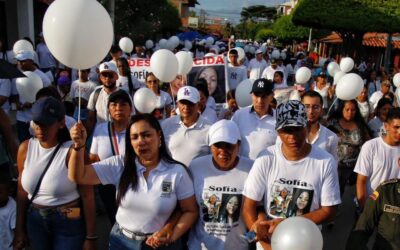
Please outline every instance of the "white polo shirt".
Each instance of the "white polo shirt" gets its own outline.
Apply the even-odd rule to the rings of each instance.
[[[232,120],[236,123],[239,128],[241,135],[240,155],[247,157],[253,160],[257,158],[260,152],[264,150],[268,147],[275,144],[277,137],[277,133],[275,127],[276,120],[274,116],[266,115],[259,117],[252,106],[239,109],[233,114]]]
[[[309,154],[304,158],[298,161],[291,161],[286,159],[281,150],[282,144],[278,144],[267,148],[268,154],[258,158],[254,163],[245,184],[243,195],[253,200],[258,201],[263,200],[265,211],[270,218],[286,218],[308,213],[318,209],[322,206],[333,206],[341,203],[337,170],[337,163],[330,154],[313,145]],[[306,197],[302,209],[297,205],[297,200],[304,193]]]
[[[260,77],[273,81],[274,75],[274,74],[276,71],[280,71],[285,72],[285,69],[279,66],[278,65],[276,69],[271,68],[273,67],[272,66],[268,66],[262,73],[262,76]],[[285,80],[285,75],[284,78]]]
[[[216,168],[212,160],[212,154],[194,159],[191,163],[190,168],[193,178],[195,194],[197,203],[200,209],[200,217],[196,224],[191,230],[189,238],[188,245],[191,250],[198,250],[202,249],[219,250],[229,249],[242,250],[248,250],[248,242],[240,236],[246,232],[246,226],[241,215],[242,205],[243,199],[242,194],[245,181],[254,161],[241,156],[235,168],[228,171],[223,171]],[[231,199],[231,208],[233,211],[232,216],[227,220],[227,205]],[[210,203],[210,197],[215,197],[215,203]]]
[[[307,142],[322,149],[326,151],[332,155],[337,162],[338,160],[337,152],[338,150],[338,143],[339,139],[337,135],[333,132],[321,124],[319,124],[319,130],[316,136],[312,142],[311,140],[311,142],[307,140]]]
[[[126,229],[134,232],[149,233],[154,233],[162,228],[176,207],[177,201],[189,198],[194,195],[193,183],[186,169],[181,164],[172,164],[161,161],[156,168],[151,170],[146,180],[143,175],[146,168],[136,161],[136,173],[138,177],[137,191],[133,191],[130,185],[118,208],[116,219],[119,225]],[[120,156],[114,156],[93,164],[94,169],[98,177],[103,185],[112,184],[118,187],[122,173],[124,169],[124,157]]]
[[[169,118],[163,121],[161,125],[164,133],[165,139],[166,144],[173,158],[178,161],[188,166],[192,160],[197,157],[209,154],[210,150],[208,144],[208,131],[211,124],[205,119],[200,115],[196,123],[189,127],[186,127],[181,120],[180,114]]]
[[[107,158],[113,156],[112,150],[112,146],[111,141],[112,140],[114,145],[114,139],[116,142],[116,150],[115,154],[125,155],[125,140],[126,130],[120,131],[122,132],[117,132],[113,133],[111,129],[111,139],[110,141],[109,128],[108,130],[109,122],[96,125],[93,135],[93,138],[90,150],[90,154],[94,154],[99,156],[100,160],[106,159]]]
[[[70,97],[72,99],[79,97],[79,91],[80,89],[81,98],[82,98],[88,101],[92,92],[96,89],[97,85],[93,82],[92,81],[82,82],[78,80],[77,80],[73,82],[71,86]]]
[[[261,78],[262,73],[267,66],[268,66],[265,60],[263,59],[260,61],[259,61],[255,58],[254,58],[250,60],[248,67],[248,71],[250,71],[249,78],[249,79],[253,79],[255,80]]]
[[[210,122],[210,124],[213,124],[218,121],[218,118],[215,110],[208,106],[207,105],[205,109],[201,114],[204,118]]]
[[[369,195],[383,182],[390,179],[395,178],[400,178],[400,146],[391,146],[384,142],[383,137],[377,137],[379,138],[372,139],[364,143],[359,154],[355,167],[354,172],[362,175],[368,177],[367,188],[367,195]]]

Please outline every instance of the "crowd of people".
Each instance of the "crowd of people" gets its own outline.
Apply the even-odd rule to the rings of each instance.
[[[150,71],[142,83],[132,75],[129,64],[130,57],[150,57],[153,50],[137,45],[133,55],[124,54],[118,46],[112,46],[109,56],[102,62],[90,69],[73,70],[56,62],[42,39],[35,51],[20,51],[15,56],[18,70],[35,72],[42,80],[43,88],[37,92],[34,104],[19,97],[15,79],[0,79],[0,135],[3,142],[0,146],[0,249],[23,249],[29,245],[33,249],[96,249],[96,211],[103,209],[112,226],[109,239],[109,249],[271,249],[271,235],[280,222],[292,216],[304,216],[318,225],[335,226],[335,217],[347,185],[356,185],[355,204],[358,212],[354,219],[355,228],[349,236],[347,249],[365,249],[368,237],[378,228],[374,249],[400,249],[399,225],[400,167],[400,110],[391,75],[380,68],[360,61],[353,71],[365,79],[363,90],[355,100],[336,100],[333,78],[326,69],[332,57],[320,65],[308,51],[286,49],[276,58],[273,47],[259,48],[241,58],[233,40],[221,52],[229,62],[226,71],[227,87],[222,110],[218,108],[222,99],[213,98],[215,92],[221,92],[217,76],[208,68],[198,72],[192,83],[179,74],[172,83],[163,83]],[[140,113],[135,108],[133,97],[139,88],[149,88],[157,97],[156,108],[149,114]],[[250,88],[251,106],[239,108],[235,98],[235,89],[245,79],[254,80]],[[312,76],[306,85],[296,85],[294,74],[303,65],[311,70]],[[192,52],[194,58],[217,55],[219,50],[194,44]],[[277,96],[280,90],[294,91],[298,95],[283,102]],[[8,116],[15,112],[16,120],[14,126]],[[257,235],[254,239],[246,236],[249,231]],[[17,187],[11,185],[17,177]]]

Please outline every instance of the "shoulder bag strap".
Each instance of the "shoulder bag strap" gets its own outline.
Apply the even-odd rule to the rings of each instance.
[[[118,144],[114,144],[117,143],[112,139],[114,139],[114,135],[112,127],[112,122],[108,122],[108,132],[111,148],[113,157],[114,156],[116,155],[116,147],[118,147]]]
[[[29,201],[29,203],[30,205],[33,201],[38,192],[42,181],[46,173],[54,158],[60,148],[62,144],[63,143],[59,143],[51,156],[51,157],[48,162],[46,166],[39,179],[35,189]]]

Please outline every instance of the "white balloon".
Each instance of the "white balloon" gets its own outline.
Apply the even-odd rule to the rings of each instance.
[[[280,55],[280,51],[276,49],[274,50],[273,50],[271,55],[273,59],[279,59]]]
[[[130,53],[132,52],[133,48],[133,43],[131,39],[127,37],[122,37],[124,38],[121,38],[119,42],[119,46],[123,52]]]
[[[340,62],[340,67],[341,71],[345,72],[346,73],[350,72],[354,67],[354,63],[353,59],[349,57],[344,57],[346,58],[342,58]]]
[[[179,45],[180,41],[178,37],[177,36],[173,36],[171,37],[170,37],[168,41],[170,41],[171,45],[171,47],[172,45],[174,50],[178,45]]]
[[[72,68],[81,69],[89,68],[103,60],[109,51],[111,47],[113,39],[113,26],[109,15],[102,5],[97,0],[56,0],[48,7],[43,20],[43,35],[50,52],[62,63]]]
[[[167,40],[165,39],[160,39],[159,44],[160,48],[163,49],[167,49]]]
[[[396,73],[398,74],[395,74],[393,78],[393,82],[396,87],[396,88],[400,88],[400,73]]]
[[[163,82],[170,82],[175,79],[178,74],[178,71],[179,65],[177,57],[170,51],[165,49],[161,49],[157,51],[151,56],[150,63],[151,70],[157,78]]]
[[[339,65],[335,62],[333,61],[329,63],[327,67],[327,70],[330,76],[334,76],[335,75],[337,71],[341,71]]]
[[[208,53],[204,55],[205,58],[212,57],[216,56],[215,55],[214,53]]]
[[[298,84],[305,84],[310,80],[311,76],[311,72],[309,68],[307,67],[302,67],[298,69],[295,76],[296,82]]]
[[[250,92],[251,92],[254,81],[254,79],[247,79],[245,80],[244,80],[240,83],[239,84],[235,91],[235,96],[238,106],[242,108],[245,107],[252,105],[252,97]]]
[[[240,61],[245,58],[245,53],[244,49],[243,49],[240,47],[236,47],[234,48],[238,53],[238,61]]]
[[[193,49],[192,48],[192,42],[191,42],[187,40],[185,40],[184,45],[184,47],[188,49],[189,50]]]
[[[301,250],[322,250],[323,246],[323,240],[321,232],[316,224],[310,220],[306,218],[298,216],[299,217],[291,217],[282,221],[276,228],[273,233],[271,241],[271,245],[273,250],[294,250],[292,249]]]
[[[183,75],[185,75],[189,73],[193,66],[193,60],[191,56],[188,52],[183,51],[179,51],[181,52],[176,53],[176,57],[178,61],[179,66],[178,70],[178,74]]]
[[[147,40],[145,43],[145,47],[148,49],[150,49],[154,47],[154,42],[151,40]]]
[[[353,73],[349,73],[345,75],[338,81],[338,82],[336,86],[336,95],[339,99],[344,100],[350,100],[354,99],[360,94],[363,89],[363,81],[361,77],[357,74]]]
[[[208,37],[206,40],[206,44],[210,46],[214,44],[214,38],[212,37]]]
[[[200,45],[204,45],[206,42],[206,40],[204,39],[201,40],[197,43]]]
[[[36,93],[42,88],[43,88],[43,83],[39,75],[33,72],[29,71],[24,71],[26,72],[23,72],[27,77],[16,78],[16,86],[19,96],[27,102],[33,103],[34,102],[36,97]]]
[[[336,85],[338,82],[346,73],[342,71],[337,71],[334,76],[334,83],[332,84]]]
[[[172,51],[176,48],[175,41],[171,40],[168,40],[167,42],[166,49],[170,50],[171,51]]]
[[[155,94],[150,89],[146,88],[141,88],[135,92],[134,99],[134,105],[137,110],[142,113],[150,113],[155,109],[157,101],[157,98]]]
[[[250,45],[249,47],[249,45],[245,45],[244,48],[244,50],[246,53],[249,52]]]
[[[267,47],[263,45],[262,47],[261,45],[261,49],[263,53],[264,55],[267,50]]]
[[[284,60],[285,60],[287,56],[285,52],[281,52],[280,55],[280,57]]]
[[[22,39],[14,43],[13,48],[14,55],[16,55],[21,51],[34,51],[33,48],[32,44],[29,41]]]

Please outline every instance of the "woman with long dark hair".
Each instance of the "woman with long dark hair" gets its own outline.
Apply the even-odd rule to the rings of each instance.
[[[338,166],[339,182],[341,195],[343,195],[346,182],[348,181],[352,184],[354,184],[356,180],[356,176],[353,171],[362,145],[371,138],[371,133],[361,114],[356,100],[349,100],[347,101],[339,101],[338,107],[332,115],[328,119],[328,128],[335,132],[339,138],[338,147]]]
[[[164,135],[157,119],[149,114],[140,114],[133,116],[127,128],[125,147],[125,156],[120,155],[111,157],[91,165],[84,165],[84,150],[80,149],[85,143],[87,136],[85,128],[80,122],[70,130],[71,137],[77,150],[72,153],[68,166],[69,178],[75,182],[88,185],[104,184],[112,184],[116,186],[118,210],[116,216],[116,222],[110,234],[110,249],[148,249],[155,237],[165,224],[178,203],[182,213],[169,238],[158,246],[168,243],[168,246],[163,246],[158,249],[181,249],[179,238],[191,227],[198,217],[198,211],[194,195],[193,183],[184,165],[174,160],[169,154],[165,144]]]
[[[65,109],[60,101],[52,97],[44,97],[36,101],[32,108],[33,127],[35,137],[21,143],[18,153],[18,168],[20,176],[18,183],[17,208],[17,218],[14,245],[14,249],[23,249],[29,242],[32,249],[80,249],[89,247],[98,238],[95,234],[95,209],[93,191],[91,186],[78,186],[68,179],[67,164],[72,151],[79,150],[71,147],[72,143],[65,122]]]
[[[133,97],[135,92],[138,88],[142,87],[142,84],[136,78],[132,76],[129,64],[126,58],[122,57],[119,57],[116,62],[118,70],[118,74],[119,76],[116,83],[117,87],[119,87],[126,90]]]

